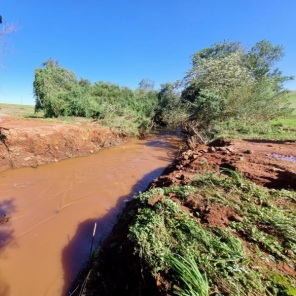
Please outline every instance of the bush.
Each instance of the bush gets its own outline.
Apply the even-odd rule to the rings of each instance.
[[[45,117],[72,116],[92,118],[96,118],[103,124],[122,134],[143,135],[154,126],[153,120],[157,103],[157,92],[149,87],[148,89],[138,89],[134,91],[126,87],[121,87],[115,84],[100,81],[92,84],[86,79],[82,79],[78,81],[74,73],[61,67],[58,62],[49,59],[47,62],[43,63],[42,67],[35,70],[34,91],[36,99],[35,111],[43,109]]]

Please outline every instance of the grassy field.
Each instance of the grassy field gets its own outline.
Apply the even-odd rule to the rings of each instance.
[[[35,106],[31,105],[24,105],[12,104],[0,103],[0,118],[4,116],[8,116],[14,118],[40,118],[45,120],[51,122],[63,123],[68,124],[80,122],[89,122],[92,120],[90,119],[78,117],[70,117],[48,118],[44,118],[44,115],[42,111],[35,113]]]
[[[12,104],[0,103],[0,116],[6,116],[19,117],[23,117],[34,116],[34,108],[36,108],[32,105],[26,105]]]

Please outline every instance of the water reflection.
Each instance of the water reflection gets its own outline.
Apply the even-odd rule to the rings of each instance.
[[[272,154],[273,157],[278,159],[292,162],[296,162],[296,157],[292,156],[286,156],[279,154]]]

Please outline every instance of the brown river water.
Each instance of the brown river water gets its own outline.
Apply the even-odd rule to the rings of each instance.
[[[118,214],[124,205],[125,201],[131,198],[134,193],[145,190],[150,182],[161,174],[163,170],[172,160],[178,149],[178,140],[174,136],[166,135],[159,135],[143,140],[139,140],[120,146],[107,149],[91,156],[67,160],[34,168],[24,168],[13,170],[8,170],[0,173],[0,296],[42,296],[65,295],[68,288],[89,256],[94,224],[97,223],[95,246],[110,232]]]

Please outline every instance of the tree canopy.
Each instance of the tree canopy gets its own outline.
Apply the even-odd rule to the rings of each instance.
[[[94,118],[122,133],[131,134],[143,134],[153,126],[153,118],[157,102],[157,93],[153,88],[154,83],[151,81],[146,82],[142,81],[141,85],[146,87],[140,87],[134,91],[126,87],[122,87],[116,84],[102,81],[92,83],[86,79],[82,79],[78,80],[74,72],[64,68],[56,61],[50,59],[43,63],[41,67],[35,69],[33,86],[36,102],[35,107],[36,111],[42,109],[46,117],[71,116]]]
[[[268,40],[262,40],[254,45],[250,50],[246,50],[239,42],[225,42],[215,44],[209,48],[204,49],[192,55],[192,68],[188,70],[187,74],[184,79],[185,87],[182,93],[182,99],[190,103],[187,122],[195,131],[200,130],[208,130],[212,129],[220,123],[229,120],[246,120],[250,123],[271,119],[286,111],[283,102],[283,82],[294,78],[281,75],[281,71],[273,66],[284,56],[283,47],[272,45]]]
[[[283,74],[275,65],[284,55],[283,47],[278,45],[274,46],[268,40],[261,40],[249,49],[243,47],[240,42],[224,42],[215,44],[192,55],[192,66],[187,72],[184,78],[175,82],[162,84],[160,90],[154,90],[154,81],[147,79],[141,80],[138,88],[134,90],[111,83],[102,81],[92,83],[86,79],[77,79],[75,73],[60,66],[58,62],[51,59],[42,64],[42,67],[35,69],[34,91],[36,99],[36,108],[42,108],[46,117],[69,116],[79,116],[97,118],[101,122],[117,129],[127,131],[136,130],[142,133],[156,124],[166,124],[171,126],[184,128],[190,137],[195,136],[200,140],[207,136],[212,135],[225,122],[232,121],[247,122],[248,124],[264,122],[287,112],[284,102],[285,92],[283,86],[284,82],[294,78],[281,75]]]

